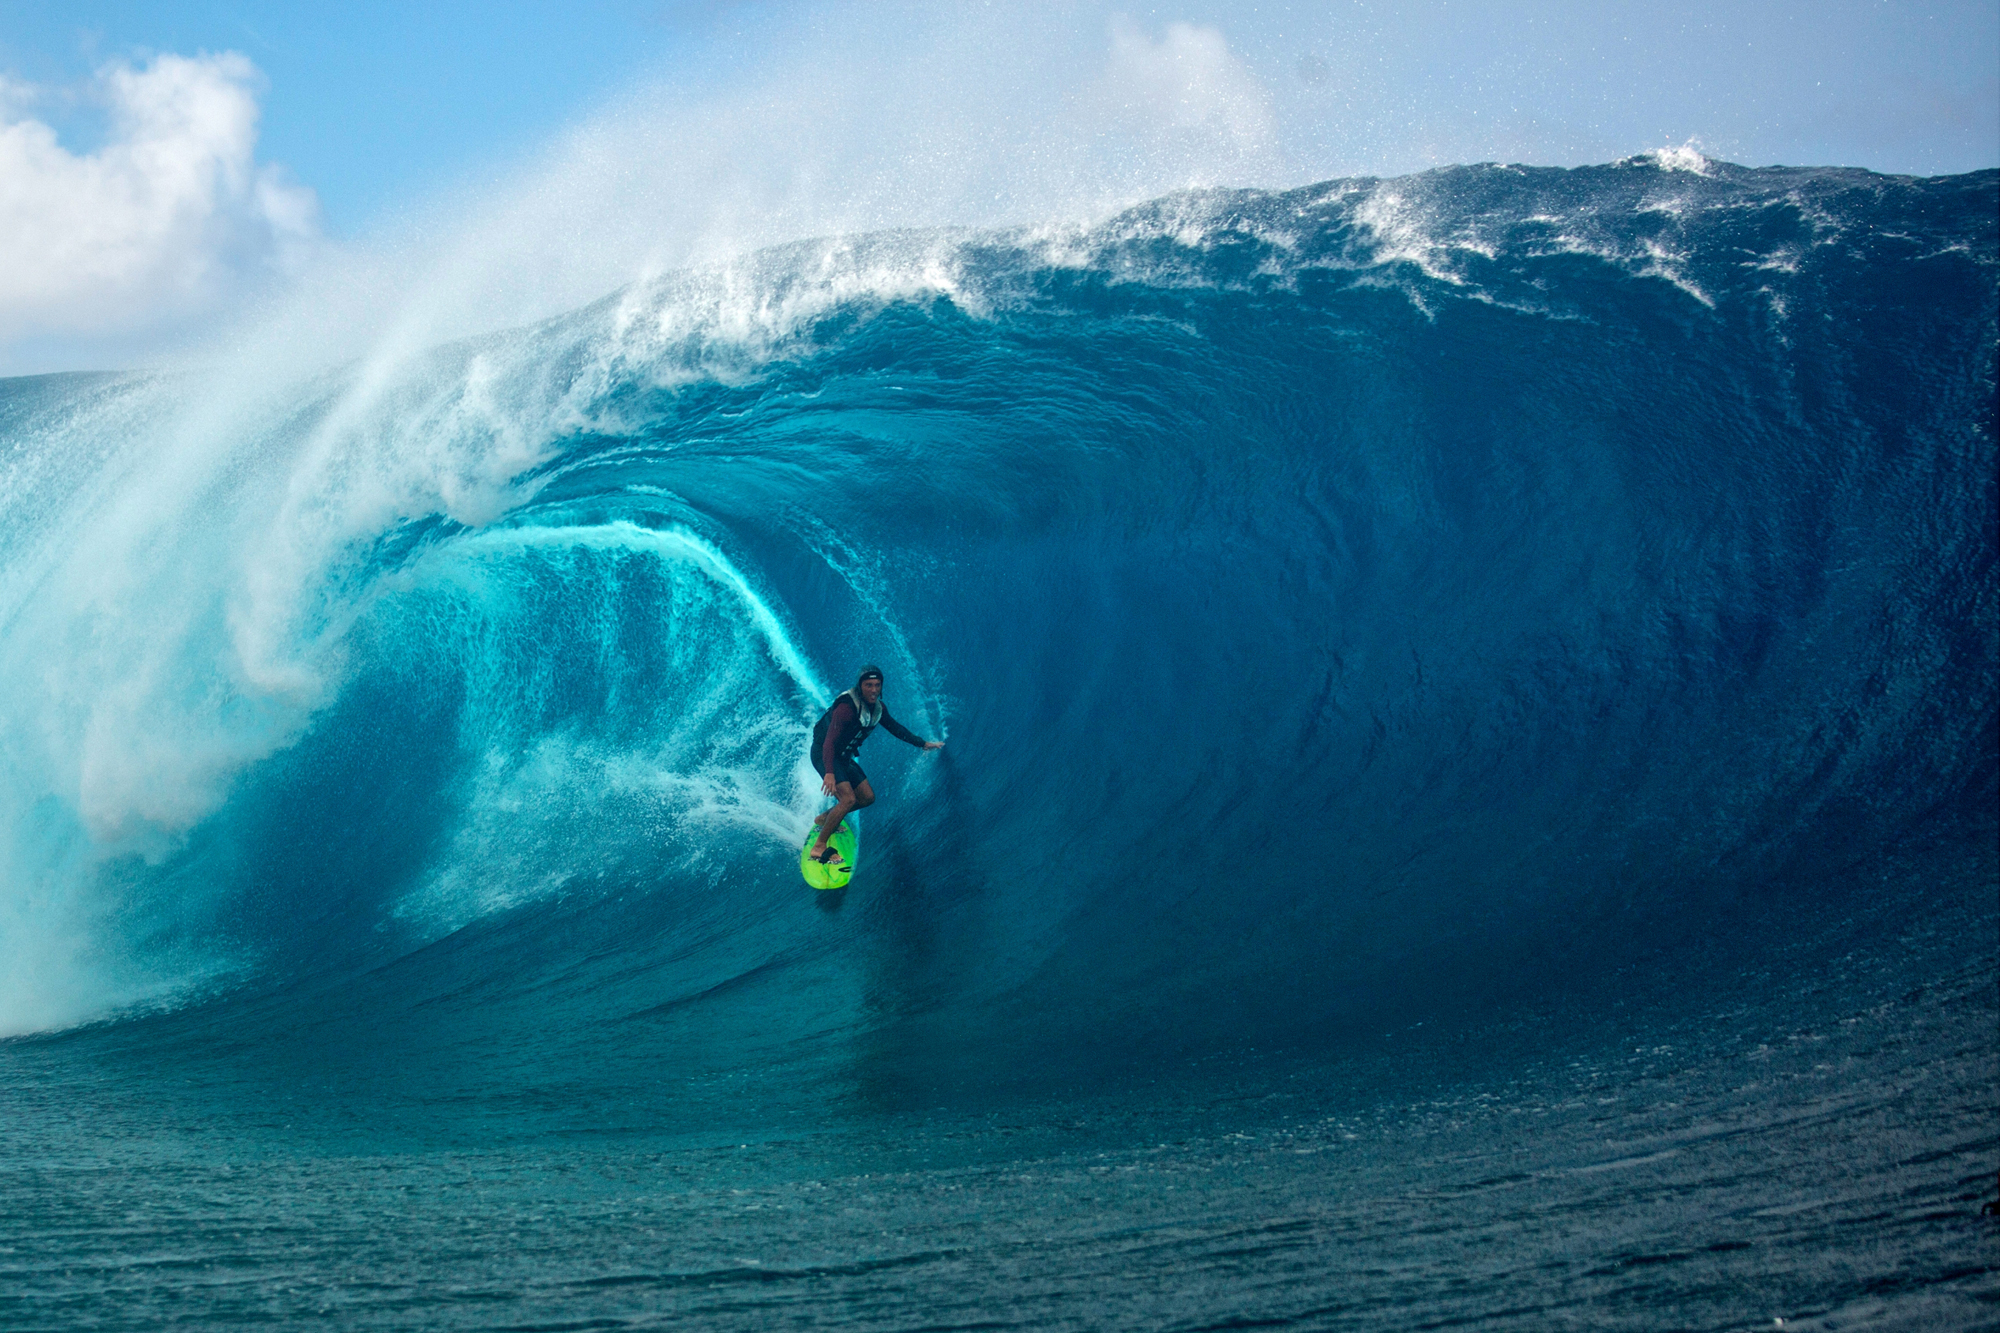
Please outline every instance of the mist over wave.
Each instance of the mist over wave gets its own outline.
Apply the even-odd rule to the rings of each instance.
[[[245,1032],[319,1016],[432,1051],[511,1048],[475,1079],[586,1078],[636,1043],[694,1070],[814,1052],[858,1068],[885,1049],[967,1062],[1002,1040],[1107,1050],[1337,1042],[1386,1016],[1445,1015],[1609,973],[1644,949],[1719,931],[1745,904],[1815,912],[1869,891],[1886,859],[1940,847],[1949,899],[1989,892],[1995,760],[1995,172],[1925,181],[1832,170],[1741,169],[1683,152],[1570,171],[1485,166],[1299,188],[1181,192],[1088,226],[903,230],[799,242],[642,281],[556,320],[440,345],[393,340],[341,368],[285,375],[251,354],[209,371],[0,382],[0,886],[0,1031],[20,1033],[190,1003]],[[866,660],[884,664],[896,715],[950,745],[939,759],[877,742],[865,756],[884,799],[861,819],[864,868],[837,911],[816,911],[793,866],[817,794],[804,744],[817,712]]]

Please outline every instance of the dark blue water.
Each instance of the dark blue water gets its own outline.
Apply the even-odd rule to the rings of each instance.
[[[252,345],[212,372],[0,381],[0,951],[0,1322],[32,1328],[325,1323],[356,1327],[1506,1327],[1993,1327],[1997,1090],[1996,431],[2000,172],[1932,180],[1644,158],[1588,170],[1459,167],[1410,178],[1168,197],[1091,228],[895,234],[807,243],[634,287],[549,324],[459,343],[402,342],[330,371]],[[814,896],[795,869],[817,785],[803,755],[812,720],[864,660],[881,663],[896,716],[948,748],[926,756],[878,735],[854,886]]]

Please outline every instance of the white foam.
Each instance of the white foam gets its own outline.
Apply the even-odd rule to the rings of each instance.
[[[1667,282],[1710,309],[1715,308],[1716,300],[1685,274],[1686,255],[1652,238],[1646,238],[1641,245],[1642,258],[1634,269],[1640,276],[1653,277]]]
[[[1801,257],[1798,252],[1790,247],[1782,247],[1754,261],[1745,261],[1744,266],[1759,271],[1779,272],[1789,275],[1796,274],[1800,271]]]
[[[813,709],[830,696],[768,601],[715,545],[682,528],[652,529],[623,521],[597,525],[496,529],[438,547],[398,577],[399,593],[422,622],[448,621],[469,637],[466,742],[485,747],[460,794],[461,817],[425,879],[396,906],[395,917],[426,939],[481,916],[593,887],[608,872],[682,889],[720,874],[732,847],[793,851],[819,794],[802,757]],[[651,633],[664,650],[665,711],[639,719],[635,739],[619,742],[586,723],[550,726],[540,717],[542,684],[514,666],[509,640],[534,642],[543,632],[522,564],[561,565],[565,597],[584,606],[607,605],[626,576],[617,561],[657,561],[675,591],[651,606],[657,622],[649,627],[604,619],[601,658],[616,658],[615,639],[636,629]],[[735,610],[722,625],[711,615],[717,596]],[[448,617],[430,609],[440,595],[459,603]],[[576,563],[586,553],[613,557],[587,571]]]
[[[392,917],[421,941],[436,938],[478,919],[552,898],[594,892],[610,876],[624,890],[636,876],[666,892],[684,893],[710,883],[743,847],[743,835],[778,863],[795,855],[817,794],[787,769],[777,784],[766,765],[681,767],[674,753],[608,749],[566,734],[535,740],[524,753],[493,754],[463,796],[465,811],[426,878],[392,908]],[[791,719],[769,740],[796,755],[804,750],[804,730]]]
[[[1683,172],[1701,176],[1711,175],[1713,165],[1711,160],[1702,154],[1693,140],[1681,145],[1665,147],[1642,154],[1662,171]]]

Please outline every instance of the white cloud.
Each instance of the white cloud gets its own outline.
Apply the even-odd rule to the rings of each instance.
[[[141,68],[119,62],[101,69],[87,92],[109,110],[110,134],[97,151],[79,154],[66,150],[49,124],[26,116],[37,96],[22,84],[0,81],[0,346],[39,336],[117,334],[157,327],[204,313],[270,272],[291,267],[318,235],[318,204],[312,191],[288,182],[279,168],[255,161],[261,76],[249,60],[236,52],[191,57],[163,53]]]

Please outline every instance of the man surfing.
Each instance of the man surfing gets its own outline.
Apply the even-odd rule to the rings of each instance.
[[[841,866],[841,853],[828,843],[849,812],[871,805],[876,797],[864,771],[854,760],[861,745],[878,725],[900,740],[928,751],[942,749],[943,742],[921,739],[892,718],[881,701],[884,675],[878,666],[864,666],[853,689],[838,696],[815,726],[812,741],[813,763],[822,776],[822,793],[835,798],[836,804],[813,821],[820,833],[807,855],[824,865]]]

